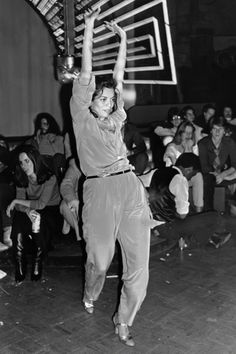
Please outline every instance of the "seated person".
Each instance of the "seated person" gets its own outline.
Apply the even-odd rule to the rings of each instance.
[[[62,181],[60,188],[61,195],[63,199],[62,200],[60,206],[60,211],[64,218],[64,223],[62,233],[68,235],[71,226],[75,230],[77,241],[81,240],[78,223],[79,221],[79,207],[80,201],[79,203],[78,188],[79,180],[81,180],[82,174],[77,166],[74,157],[69,162],[69,166]]]
[[[202,133],[205,133],[203,134],[208,135],[210,131],[209,130],[209,123],[211,118],[215,116],[216,112],[216,109],[214,105],[212,104],[207,104],[203,106],[201,115],[200,116],[196,118],[195,123],[197,125],[201,127],[202,127]]]
[[[219,217],[217,212],[200,213],[189,215],[189,194],[188,181],[194,175],[200,171],[200,164],[199,157],[192,153],[183,153],[177,160],[175,166],[163,168],[159,170],[151,171],[150,176],[150,180],[146,179],[146,174],[140,177],[145,185],[149,193],[149,201],[154,220],[156,224],[153,221],[153,235],[159,235],[169,243],[178,241],[182,238],[187,241],[188,247],[206,242],[206,235],[210,243],[211,236],[217,234],[219,235],[214,237],[214,241],[217,248],[227,242],[230,238],[230,234],[226,232],[221,233],[221,229]],[[204,227],[207,222],[212,228],[212,235],[208,235],[209,230]]]
[[[34,135],[27,143],[35,146],[39,150],[40,154],[53,156],[57,153],[64,154],[64,140],[57,122],[49,113],[44,112],[39,114],[38,114],[35,120],[35,130]]]
[[[149,191],[149,198],[150,206],[154,219],[167,222],[172,221],[176,218],[184,219],[187,215],[189,211],[189,192],[188,181],[199,172],[200,168],[199,158],[194,153],[182,153],[176,161],[175,166],[168,167],[158,170],[156,170],[152,176]]]
[[[29,249],[33,255],[33,260],[31,276],[31,280],[40,280],[42,273],[42,260],[47,250],[53,231],[57,231],[55,227],[60,219],[59,207],[60,199],[58,185],[55,177],[44,163],[42,158],[37,149],[30,145],[24,145],[17,153],[17,158],[15,170],[16,188],[16,198],[10,204],[7,209],[7,215],[10,217],[12,211],[15,209],[13,216],[12,229],[11,237],[13,242],[13,252],[15,260],[15,278],[16,282],[20,282],[24,280],[26,273],[26,250]],[[37,230],[33,229],[35,218],[37,221]]]
[[[226,182],[228,176],[235,172],[236,168],[236,157],[235,153],[236,149],[236,144],[230,137],[226,137],[225,134],[226,121],[224,117],[214,117],[210,122],[209,126],[210,128],[210,135],[200,140],[198,144],[199,148],[199,156],[203,175],[204,185],[204,206],[205,210],[213,210],[213,203],[214,189],[216,184],[221,185],[231,184],[234,182],[230,181]]]
[[[181,154],[191,152],[198,156],[198,148],[195,142],[195,137],[194,135],[195,129],[191,122],[186,121],[181,123],[178,128],[174,138],[172,142],[167,145],[166,150],[164,154],[163,159],[167,167],[175,165],[178,158]],[[198,173],[194,174],[189,181],[189,187],[192,187],[192,196],[195,212],[201,212],[203,208],[203,178],[201,173],[199,169]]]
[[[11,233],[12,217],[8,217],[6,213],[6,208],[15,197],[15,188],[13,180],[13,176],[11,170],[9,166],[11,157],[6,139],[2,136],[0,136],[0,225],[1,229],[0,236],[3,237],[3,242],[0,242],[0,251],[4,251],[12,246],[12,242],[10,237]]]
[[[195,141],[196,143],[203,138],[207,134],[202,133],[203,128],[195,124],[195,120],[196,116],[194,108],[191,106],[186,106],[182,109],[181,114],[181,116],[183,121],[186,121],[191,122],[195,129]]]
[[[225,119],[227,121],[227,125],[225,128],[225,136],[229,136],[230,137],[236,142],[236,118],[233,117],[233,111],[231,106],[229,105],[225,105],[222,110],[222,115]]]
[[[35,122],[35,129],[34,136],[25,143],[32,145],[38,149],[41,155],[45,155],[45,161],[47,161],[48,166],[52,168],[56,175],[59,184],[63,176],[66,164],[64,140],[63,136],[61,134],[59,126],[55,119],[48,113],[44,112],[37,115]]]
[[[179,111],[177,107],[171,107],[168,112],[167,120],[161,125],[157,126],[154,131],[155,135],[156,134],[163,139],[163,145],[165,146],[170,142],[172,141],[174,137],[178,127],[182,121]]]
[[[124,136],[123,138],[127,148],[128,152],[128,159],[132,166],[133,165],[135,169],[134,171],[136,175],[140,175],[143,174],[148,164],[148,156],[146,151],[147,149],[145,142],[143,138],[135,126],[127,122],[124,126]]]

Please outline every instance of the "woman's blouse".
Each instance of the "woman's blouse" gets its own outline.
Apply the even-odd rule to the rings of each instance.
[[[59,205],[60,201],[60,197],[58,185],[57,181],[54,175],[42,184],[38,184],[37,182],[33,183],[33,182],[29,180],[28,188],[21,188],[17,187],[16,192],[16,199],[30,200],[30,209],[39,210],[43,209],[47,206],[54,206]],[[25,211],[27,208],[18,204],[15,208],[21,211]]]
[[[111,173],[124,170],[131,167],[127,158],[127,150],[122,138],[121,129],[126,118],[126,114],[123,107],[123,100],[122,100],[119,92],[117,92],[117,108],[107,119],[103,120],[94,117],[90,110],[90,106],[92,101],[92,97],[95,90],[95,77],[92,76],[88,85],[84,85],[80,78],[74,80],[73,89],[73,93],[70,105],[74,131],[77,146],[77,150],[80,161],[80,167],[85,176],[97,175],[102,176]]]

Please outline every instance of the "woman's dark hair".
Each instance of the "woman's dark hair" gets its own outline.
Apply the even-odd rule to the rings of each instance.
[[[192,128],[193,133],[193,137],[192,138],[194,142],[195,136],[194,138],[195,128],[192,123],[188,121],[185,121],[181,123],[178,127],[176,133],[172,142],[178,145],[181,144],[182,135],[185,131],[186,127],[188,127],[188,126]]]
[[[112,89],[114,90],[115,98],[115,103],[113,109],[114,112],[117,108],[117,94],[116,90],[117,84],[116,80],[112,78],[108,78],[103,76],[101,77],[96,77],[96,88],[94,92],[92,97],[92,101],[97,97],[103,93],[104,88]]]
[[[61,132],[59,126],[54,117],[50,114],[46,112],[42,112],[37,115],[35,119],[35,130],[34,134],[36,135],[37,132],[40,128],[41,130],[41,123],[42,119],[46,119],[48,123],[49,127],[48,129],[48,133],[52,133],[56,135],[61,135]]]
[[[208,124],[209,124],[209,126],[210,132],[215,124],[216,125],[224,128],[227,126],[227,120],[222,116],[213,116],[210,120]]]
[[[14,172],[15,181],[17,186],[26,188],[28,185],[28,177],[22,169],[20,165],[19,158],[20,153],[25,153],[33,163],[34,167],[34,171],[37,177],[37,182],[38,184],[42,184],[51,177],[53,173],[52,172],[46,164],[43,157],[35,147],[31,145],[22,145],[18,150],[17,148],[17,152],[15,156],[15,174]]]

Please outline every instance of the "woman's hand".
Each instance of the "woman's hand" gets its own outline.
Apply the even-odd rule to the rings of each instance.
[[[31,209],[27,209],[26,213],[32,223],[33,223],[38,215],[38,214],[35,210]]]
[[[84,20],[86,25],[87,25],[93,22],[97,19],[100,12],[100,8],[94,9],[90,9],[90,8],[86,10],[84,14]]]
[[[116,34],[121,38],[122,38],[126,37],[126,33],[121,27],[116,24],[117,23],[113,21],[109,22],[108,21],[104,21],[106,27],[115,34]]]
[[[6,213],[9,218],[11,215],[11,211],[15,208],[16,202],[18,200],[14,199],[9,205],[6,210]]]
[[[69,202],[68,201],[68,206],[71,211],[77,215],[75,216],[78,216],[79,208],[79,200],[73,200]]]

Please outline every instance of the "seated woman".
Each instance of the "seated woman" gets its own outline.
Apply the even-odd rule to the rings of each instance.
[[[163,145],[165,146],[170,142],[172,141],[174,137],[178,127],[182,121],[179,111],[177,107],[171,107],[168,112],[167,121],[166,120],[162,126],[157,126],[154,131],[155,134],[162,138]]]
[[[35,121],[35,130],[34,135],[25,143],[32,145],[37,148],[41,155],[45,155],[45,160],[49,166],[53,168],[57,178],[59,184],[60,183],[64,173],[66,163],[65,150],[65,145],[68,141],[64,142],[64,138],[61,133],[59,126],[54,117],[50,114],[46,112],[42,112],[37,115]]]
[[[6,139],[2,136],[0,136],[0,225],[1,229],[0,232],[0,236],[3,237],[3,242],[0,242],[0,252],[6,250],[13,245],[10,237],[11,233],[12,218],[6,215],[6,209],[9,204],[15,197],[15,187],[13,181],[13,176],[11,170],[9,166],[11,158],[8,146]]]
[[[35,146],[39,150],[40,154],[45,155],[53,156],[57,153],[64,154],[64,139],[61,134],[60,129],[56,121],[53,116],[46,112],[43,112],[38,114],[35,120],[35,131],[33,136],[27,143]]]
[[[234,181],[229,181],[228,176],[232,175],[236,170],[236,157],[235,153],[236,149],[236,143],[229,137],[225,136],[227,122],[224,117],[220,116],[221,117],[214,117],[209,121],[210,135],[200,140],[198,144],[199,148],[199,154],[204,182],[204,208],[207,210],[213,210],[213,198],[215,185],[226,185],[234,183]]]
[[[195,120],[196,116],[194,108],[192,106],[188,105],[183,108],[181,112],[181,116],[183,121],[186,121],[191,122],[195,129],[195,141],[196,143],[200,140],[205,136],[207,135],[202,132],[203,128],[195,124]]]
[[[7,214],[9,217],[14,208],[15,210],[13,218],[11,238],[13,242],[13,252],[15,260],[15,278],[16,282],[20,282],[24,280],[26,273],[26,251],[30,249],[33,254],[33,262],[31,275],[31,279],[36,281],[40,279],[42,274],[42,260],[48,248],[50,237],[52,237],[51,233],[53,229],[53,225],[58,224],[60,196],[57,182],[55,177],[43,162],[43,158],[33,146],[26,145],[21,147],[17,152],[17,158],[15,172],[16,186],[16,198],[10,204],[7,209]]]
[[[63,199],[60,205],[60,211],[64,218],[64,223],[62,233],[65,234],[69,233],[71,227],[75,230],[77,241],[81,240],[79,233],[79,228],[78,224],[79,220],[78,218],[79,212],[79,204],[78,185],[81,178],[82,174],[79,169],[76,165],[75,159],[70,159],[68,168],[62,181],[60,188],[61,195]]]
[[[178,128],[174,138],[172,142],[168,144],[163,158],[167,168],[168,167],[174,165],[175,165],[176,161],[181,154],[191,152],[198,156],[198,148],[195,142],[194,137],[195,129],[191,122],[186,121],[180,124]],[[203,208],[203,178],[201,172],[200,171],[189,180],[189,187],[192,187],[192,196],[193,200],[194,208],[196,212],[201,212]]]

